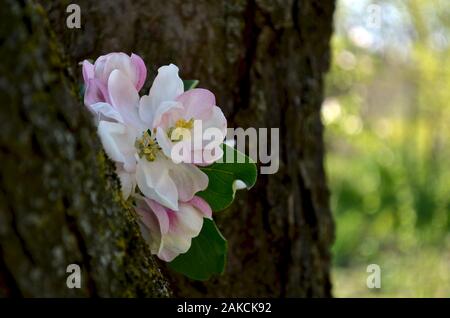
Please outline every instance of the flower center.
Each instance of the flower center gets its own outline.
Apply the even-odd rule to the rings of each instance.
[[[136,138],[135,145],[138,150],[138,154],[140,158],[144,157],[149,161],[155,161],[157,152],[161,149],[155,140],[151,135],[151,134],[150,130],[146,130],[143,134],[141,138],[137,139]]]
[[[177,120],[174,127],[170,127],[167,132],[168,137],[173,141],[175,142],[183,140],[184,135],[189,132],[185,131],[193,128],[194,124],[194,119],[192,118],[188,120],[182,119]]]
[[[187,121],[184,119],[180,119],[176,121],[175,126],[177,128],[182,128],[191,129],[193,128],[194,120],[193,118],[192,118]]]

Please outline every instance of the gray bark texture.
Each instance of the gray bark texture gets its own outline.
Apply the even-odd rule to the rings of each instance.
[[[1,100],[0,119],[2,123],[0,142],[1,175],[0,192],[0,294],[32,296],[184,296],[327,297],[331,295],[330,270],[330,249],[334,236],[334,226],[329,206],[329,197],[323,165],[324,150],[320,108],[323,96],[323,78],[329,66],[334,1],[298,0],[283,1],[257,0],[87,1],[73,1],[81,7],[81,29],[67,29],[66,24],[66,8],[72,1],[42,1],[39,7],[32,3],[1,0]],[[74,86],[82,81],[79,62],[113,51],[133,52],[143,57],[148,69],[148,81],[142,92],[147,92],[158,67],[171,62],[179,66],[182,79],[200,79],[200,86],[211,90],[227,118],[229,127],[280,128],[280,169],[275,175],[260,175],[253,190],[239,192],[233,206],[215,215],[219,227],[229,243],[229,255],[225,273],[206,282],[193,282],[167,269],[163,263],[153,259],[139,234],[133,212],[120,198],[117,181],[111,164],[104,155],[89,118]],[[71,263],[82,263],[85,283],[82,290],[69,290],[65,285],[65,267]]]

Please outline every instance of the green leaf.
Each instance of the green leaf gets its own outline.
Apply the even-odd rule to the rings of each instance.
[[[184,87],[184,91],[187,91],[196,87],[199,83],[199,81],[197,80],[183,80]]]
[[[169,267],[174,270],[185,275],[189,278],[196,280],[208,280],[212,275],[223,273],[225,266],[227,251],[227,242],[222,235],[213,221],[205,218],[203,226],[199,236],[193,239],[190,249],[187,252],[176,257],[172,262],[168,263]]]
[[[196,193],[209,203],[213,211],[219,211],[228,207],[234,199],[235,191],[234,184],[236,180],[240,180],[244,182],[248,190],[256,183],[257,173],[256,165],[250,158],[233,148],[223,144],[224,156],[223,163],[217,162],[209,166],[200,169],[207,174],[209,179],[208,187],[206,190]],[[226,162],[232,153],[234,160],[231,162]]]

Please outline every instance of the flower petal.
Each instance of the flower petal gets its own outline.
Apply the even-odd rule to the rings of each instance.
[[[108,102],[109,98],[106,93],[106,89],[100,82],[93,78],[88,80],[85,84],[84,103],[88,106],[98,102]]]
[[[178,212],[168,211],[168,215],[170,220],[170,228],[168,233],[162,236],[160,250],[158,254],[159,258],[168,262],[172,261],[177,256],[188,251],[191,245],[192,238],[198,236],[203,225],[203,217],[200,211],[199,211],[191,205],[186,203],[180,203],[180,208]]]
[[[214,106],[212,110],[212,113],[210,117],[205,120],[202,121],[202,127],[203,131],[206,129],[214,127],[220,129],[222,133],[224,138],[226,137],[227,127],[227,121],[222,111],[219,107],[215,106]]]
[[[171,166],[169,175],[175,184],[178,190],[178,197],[180,201],[188,201],[192,199],[197,192],[201,191],[206,189],[208,185],[208,179],[207,175],[194,165],[185,163],[176,164],[170,161],[171,162]]]
[[[185,119],[191,119],[191,118],[204,120],[210,117],[212,112],[215,105],[215,97],[210,91],[205,89],[196,88],[187,91],[177,97],[177,101],[181,102],[185,110]]]
[[[156,139],[163,152],[166,157],[172,158],[171,152],[172,150],[173,144],[172,142],[167,135],[166,131],[165,131],[161,128],[157,128],[156,135]]]
[[[188,203],[180,203],[179,211],[175,212],[179,223],[178,226],[179,226],[178,231],[183,233],[184,235],[192,237],[196,237],[200,233],[203,223],[203,216],[202,212],[192,205]]]
[[[117,110],[113,108],[113,106],[107,103],[101,102],[100,102],[87,106],[90,110],[90,111],[96,115],[97,123],[102,120],[108,119],[111,120],[121,123],[123,123],[123,119],[121,115]]]
[[[150,199],[144,198],[145,201],[154,213],[158,220],[160,228],[160,233],[164,234],[168,233],[170,223],[168,213],[169,209],[161,205],[155,201]]]
[[[106,83],[108,80],[111,73],[115,70],[119,70],[133,82],[133,87],[136,82],[137,76],[137,70],[128,55],[122,52],[114,52],[106,55],[106,58],[104,63],[102,75],[101,75],[100,79]]]
[[[146,198],[142,199],[138,198],[136,210],[140,217],[140,221],[141,231],[145,240],[149,243],[152,254],[156,254],[162,260],[169,262],[179,255],[188,251],[191,245],[192,238],[198,236],[202,229],[204,212],[202,210],[205,204],[208,208],[208,204],[200,199],[189,202],[179,202],[179,211],[174,211],[163,206],[157,202]]]
[[[141,158],[137,164],[136,177],[139,188],[145,196],[156,201],[161,204],[173,210],[178,210],[178,195],[177,186],[169,175],[170,161],[162,156],[157,156],[156,160],[151,162]]]
[[[178,102],[174,101],[164,101],[157,106],[159,107],[154,108],[153,119],[152,126],[153,128],[158,127],[168,128],[174,125],[177,120],[181,118],[183,113],[184,113],[182,104]]]
[[[83,78],[86,84],[90,78],[91,80],[94,76],[94,65],[89,62],[88,60],[84,60],[82,63],[82,70]]]
[[[99,80],[105,83],[107,83],[109,76],[110,72],[106,72],[105,69],[105,64],[107,60],[108,56],[109,55],[102,55],[97,58],[94,64],[94,77]]]
[[[212,219],[212,210],[208,203],[205,200],[198,196],[194,196],[188,203],[190,204],[201,212],[206,218],[211,219]]]
[[[152,254],[158,254],[161,249],[162,239],[162,235],[159,222],[156,216],[144,200],[140,199],[137,203],[135,210],[140,217],[138,221],[139,226],[144,239],[149,245]]]
[[[227,122],[225,117],[223,113],[219,107],[214,106],[212,116],[206,120],[205,119],[202,123],[203,136],[202,145],[203,150],[202,157],[203,162],[199,164],[210,164],[218,160],[223,156],[223,152],[220,145],[226,137],[227,129]]]
[[[126,201],[129,197],[134,191],[136,184],[135,177],[133,173],[130,174],[121,167],[116,168],[116,172],[119,177],[121,185],[121,189],[123,197]]]
[[[136,89],[133,85],[130,79],[122,72],[118,70],[114,70],[111,74],[108,81],[108,88],[110,99],[112,104],[122,116],[124,120],[128,125],[132,125],[136,127],[141,127],[142,123],[139,117],[138,112],[139,97],[138,93]]]
[[[147,95],[145,95],[140,98],[139,105],[139,113],[140,119],[152,129],[152,125],[154,114],[155,108],[152,107],[150,97]]]
[[[184,86],[182,81],[178,74],[178,67],[173,64],[163,66],[158,69],[158,73],[149,92],[149,96],[151,100],[151,106],[156,108],[160,104],[165,101],[171,101],[175,100],[178,96],[182,94],[184,90]]]
[[[147,70],[144,62],[141,57],[133,53],[132,52],[131,58],[131,62],[134,66],[136,70],[136,73],[135,86],[138,91],[143,87],[147,74]]]
[[[176,120],[181,117],[176,113],[184,111],[180,103],[173,101],[165,101],[156,106],[152,105],[151,96],[145,95],[141,97],[139,104],[139,113],[141,120],[153,129],[159,126],[168,127],[169,124],[173,124],[175,119]]]
[[[110,158],[114,161],[119,162],[124,164],[124,170],[131,172],[135,169],[135,153],[136,151],[134,146],[135,136],[127,127],[122,124],[104,121],[100,121],[98,127],[98,133],[105,151]]]

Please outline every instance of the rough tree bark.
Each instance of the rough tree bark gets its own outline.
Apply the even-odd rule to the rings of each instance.
[[[108,161],[98,160],[99,146],[87,119],[70,90],[74,79],[81,81],[79,61],[113,51],[135,52],[145,58],[151,79],[160,65],[171,63],[179,65],[183,79],[200,79],[201,86],[213,91],[229,122],[230,127],[280,127],[280,169],[276,175],[260,175],[256,186],[251,191],[239,193],[233,207],[216,215],[217,222],[229,243],[229,258],[225,274],[203,283],[189,281],[160,266],[171,283],[170,287],[176,296],[331,296],[330,252],[334,231],[323,167],[323,145],[320,115],[324,73],[328,70],[334,1],[296,0],[277,1],[265,0],[216,1],[188,0],[160,1],[95,1],[80,0],[82,29],[67,29],[65,22],[67,1],[41,1],[56,37],[52,39],[36,27],[36,21],[22,16],[25,9],[4,14],[21,28],[20,34],[7,35],[23,47],[7,46],[12,54],[4,70],[7,101],[0,114],[14,118],[2,130],[0,153],[2,162],[1,205],[0,235],[1,239],[0,286],[9,293],[37,295],[44,290],[49,294],[78,294],[64,289],[64,263],[81,261],[93,286],[83,294],[114,295],[167,295],[167,288],[152,259],[145,255],[141,239],[137,237],[132,213],[119,207],[119,201],[104,188],[117,188],[117,182],[110,172]],[[44,51],[52,50],[51,41],[59,42],[69,63],[62,66]],[[46,280],[38,288],[29,285],[40,280]],[[25,37],[32,38],[35,44],[30,47]],[[2,47],[9,38],[2,34]],[[38,57],[30,58],[30,51]]]
[[[83,109],[77,91],[58,50],[56,42],[49,33],[42,10],[22,2],[2,1],[0,19],[1,65],[0,96],[2,103],[0,110],[0,176],[0,296],[169,296],[168,287],[153,259],[149,257],[149,250],[142,240],[132,211],[122,201],[118,191],[118,181],[109,162],[103,155],[89,117]],[[82,266],[82,289],[69,289],[66,285],[66,267],[73,262]]]

